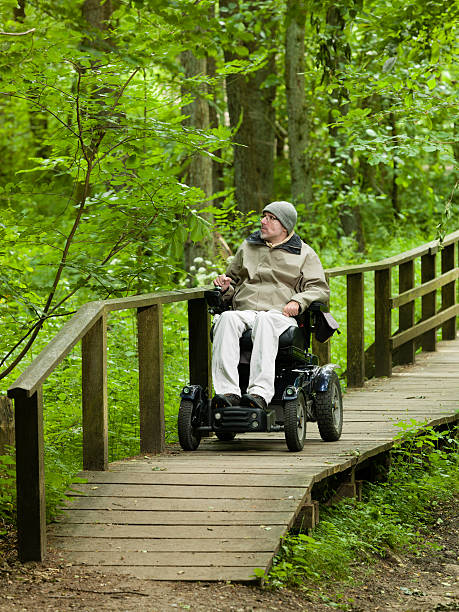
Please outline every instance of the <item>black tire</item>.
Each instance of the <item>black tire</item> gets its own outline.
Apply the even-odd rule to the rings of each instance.
[[[196,430],[192,425],[193,409],[193,403],[188,400],[182,400],[180,405],[178,417],[178,430],[179,442],[183,450],[188,451],[193,451],[198,448],[201,438],[201,432]]]
[[[342,430],[343,420],[343,406],[342,393],[339,378],[334,370],[331,375],[328,387],[326,391],[316,393],[315,404],[315,410],[318,427],[322,440],[327,441],[336,441],[340,439]]]
[[[283,407],[284,415],[284,432],[288,450],[294,452],[298,452],[303,449],[306,435],[306,408],[303,395],[300,391],[297,398],[284,401]]]
[[[232,441],[236,437],[236,433],[224,431],[225,432],[215,432],[215,434],[220,441]]]

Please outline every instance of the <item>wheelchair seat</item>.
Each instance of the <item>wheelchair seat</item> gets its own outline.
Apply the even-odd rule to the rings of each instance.
[[[293,360],[306,361],[306,353],[309,347],[309,343],[307,339],[309,335],[307,330],[303,327],[292,326],[282,333],[279,339],[279,345],[277,359],[279,361],[289,361]],[[251,335],[251,329],[247,329],[243,334],[240,340],[241,355],[250,353],[253,347]]]

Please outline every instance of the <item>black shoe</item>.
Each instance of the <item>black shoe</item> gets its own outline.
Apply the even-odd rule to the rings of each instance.
[[[230,407],[234,405],[240,405],[241,398],[235,394],[216,394],[212,400],[212,407]]]
[[[241,405],[253,407],[258,408],[265,410],[267,409],[267,404],[263,397],[255,394],[244,394],[241,399]]]

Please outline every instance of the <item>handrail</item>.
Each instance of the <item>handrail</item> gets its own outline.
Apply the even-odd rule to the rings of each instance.
[[[136,308],[137,314],[139,377],[140,452],[160,453],[165,445],[162,305],[179,301],[188,302],[189,360],[190,382],[211,389],[210,368],[209,317],[204,297],[204,288],[159,292],[87,303],[81,307],[10,387],[7,393],[15,402],[18,548],[21,560],[42,560],[46,551],[43,442],[43,407],[42,384],[80,340],[82,348],[83,469],[104,470],[108,468],[107,395],[107,313],[114,311]],[[364,347],[364,275],[374,271],[375,295],[375,314],[374,372],[378,376],[391,376],[393,363],[414,363],[416,342],[420,342],[423,350],[436,350],[436,329],[441,326],[444,339],[454,339],[456,335],[456,318],[459,313],[459,306],[456,302],[456,280],[459,276],[457,264],[457,245],[459,241],[459,230],[446,236],[442,242],[432,241],[409,251],[376,262],[325,270],[328,278],[347,276],[347,386],[362,386],[371,372],[366,364],[368,353]],[[313,348],[323,362],[330,362],[330,342]],[[397,265],[399,269],[398,295],[391,296],[391,271]],[[391,313],[396,307],[399,313],[399,328],[395,334],[391,334]],[[421,286],[415,287],[414,260],[421,258]],[[417,297],[422,300],[422,320],[415,323],[414,301]],[[441,275],[436,277],[436,254],[441,251]],[[436,309],[436,291],[441,288],[441,310]]]
[[[160,292],[115,299],[95,301],[84,304],[64,325],[57,334],[10,387],[7,392],[10,397],[20,389],[30,397],[50,374],[63,360],[102,315],[112,311],[135,308],[143,308],[155,305],[204,297],[204,288],[194,288],[192,289],[169,292]]]
[[[443,340],[456,338],[456,318],[459,313],[459,306],[456,302],[456,281],[459,276],[457,264],[457,245],[459,241],[459,231],[454,231],[441,241],[435,240],[400,254],[374,262],[328,269],[326,273],[328,278],[347,276],[347,386],[362,386],[366,377],[370,377],[373,373],[377,376],[391,376],[393,364],[414,363],[416,347],[420,344],[424,350],[436,350],[436,329],[441,327]],[[375,294],[375,343],[365,351],[364,344],[364,275],[369,272],[374,272]],[[398,265],[399,271],[399,294],[392,297],[391,282],[391,270]],[[395,334],[391,334],[391,311],[396,308],[399,314],[399,327]],[[421,260],[421,284],[415,287],[415,275],[414,262],[417,258]],[[415,301],[418,297],[422,299],[422,319],[415,323]],[[441,275],[436,275],[436,256],[439,252],[441,256]],[[436,300],[436,291],[441,289],[441,308],[437,311]],[[330,350],[327,346],[321,357],[328,361]]]
[[[459,230],[446,236],[442,242],[435,240],[395,256],[373,262],[342,267],[336,267],[325,270],[329,277],[340,276],[357,273],[375,271],[390,267],[397,266],[427,254],[434,254],[440,249],[451,245],[459,240]]]

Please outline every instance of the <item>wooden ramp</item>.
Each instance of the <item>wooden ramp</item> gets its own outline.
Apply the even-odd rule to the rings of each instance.
[[[161,580],[254,580],[253,568],[269,569],[282,537],[304,511],[314,514],[311,492],[313,484],[334,474],[356,467],[367,459],[390,448],[394,437],[400,430],[396,423],[413,419],[437,424],[457,421],[459,406],[459,344],[457,340],[439,343],[438,352],[419,355],[416,366],[396,368],[392,378],[371,380],[364,389],[350,391],[344,395],[345,419],[342,439],[334,444],[321,441],[315,424],[308,424],[307,442],[302,453],[289,453],[282,434],[244,435],[229,443],[222,443],[214,438],[202,442],[198,451],[187,453],[178,450],[156,457],[112,463],[108,472],[87,472],[80,474],[89,482],[75,486],[72,502],[59,522],[50,528],[50,543],[67,561],[90,568]]]

